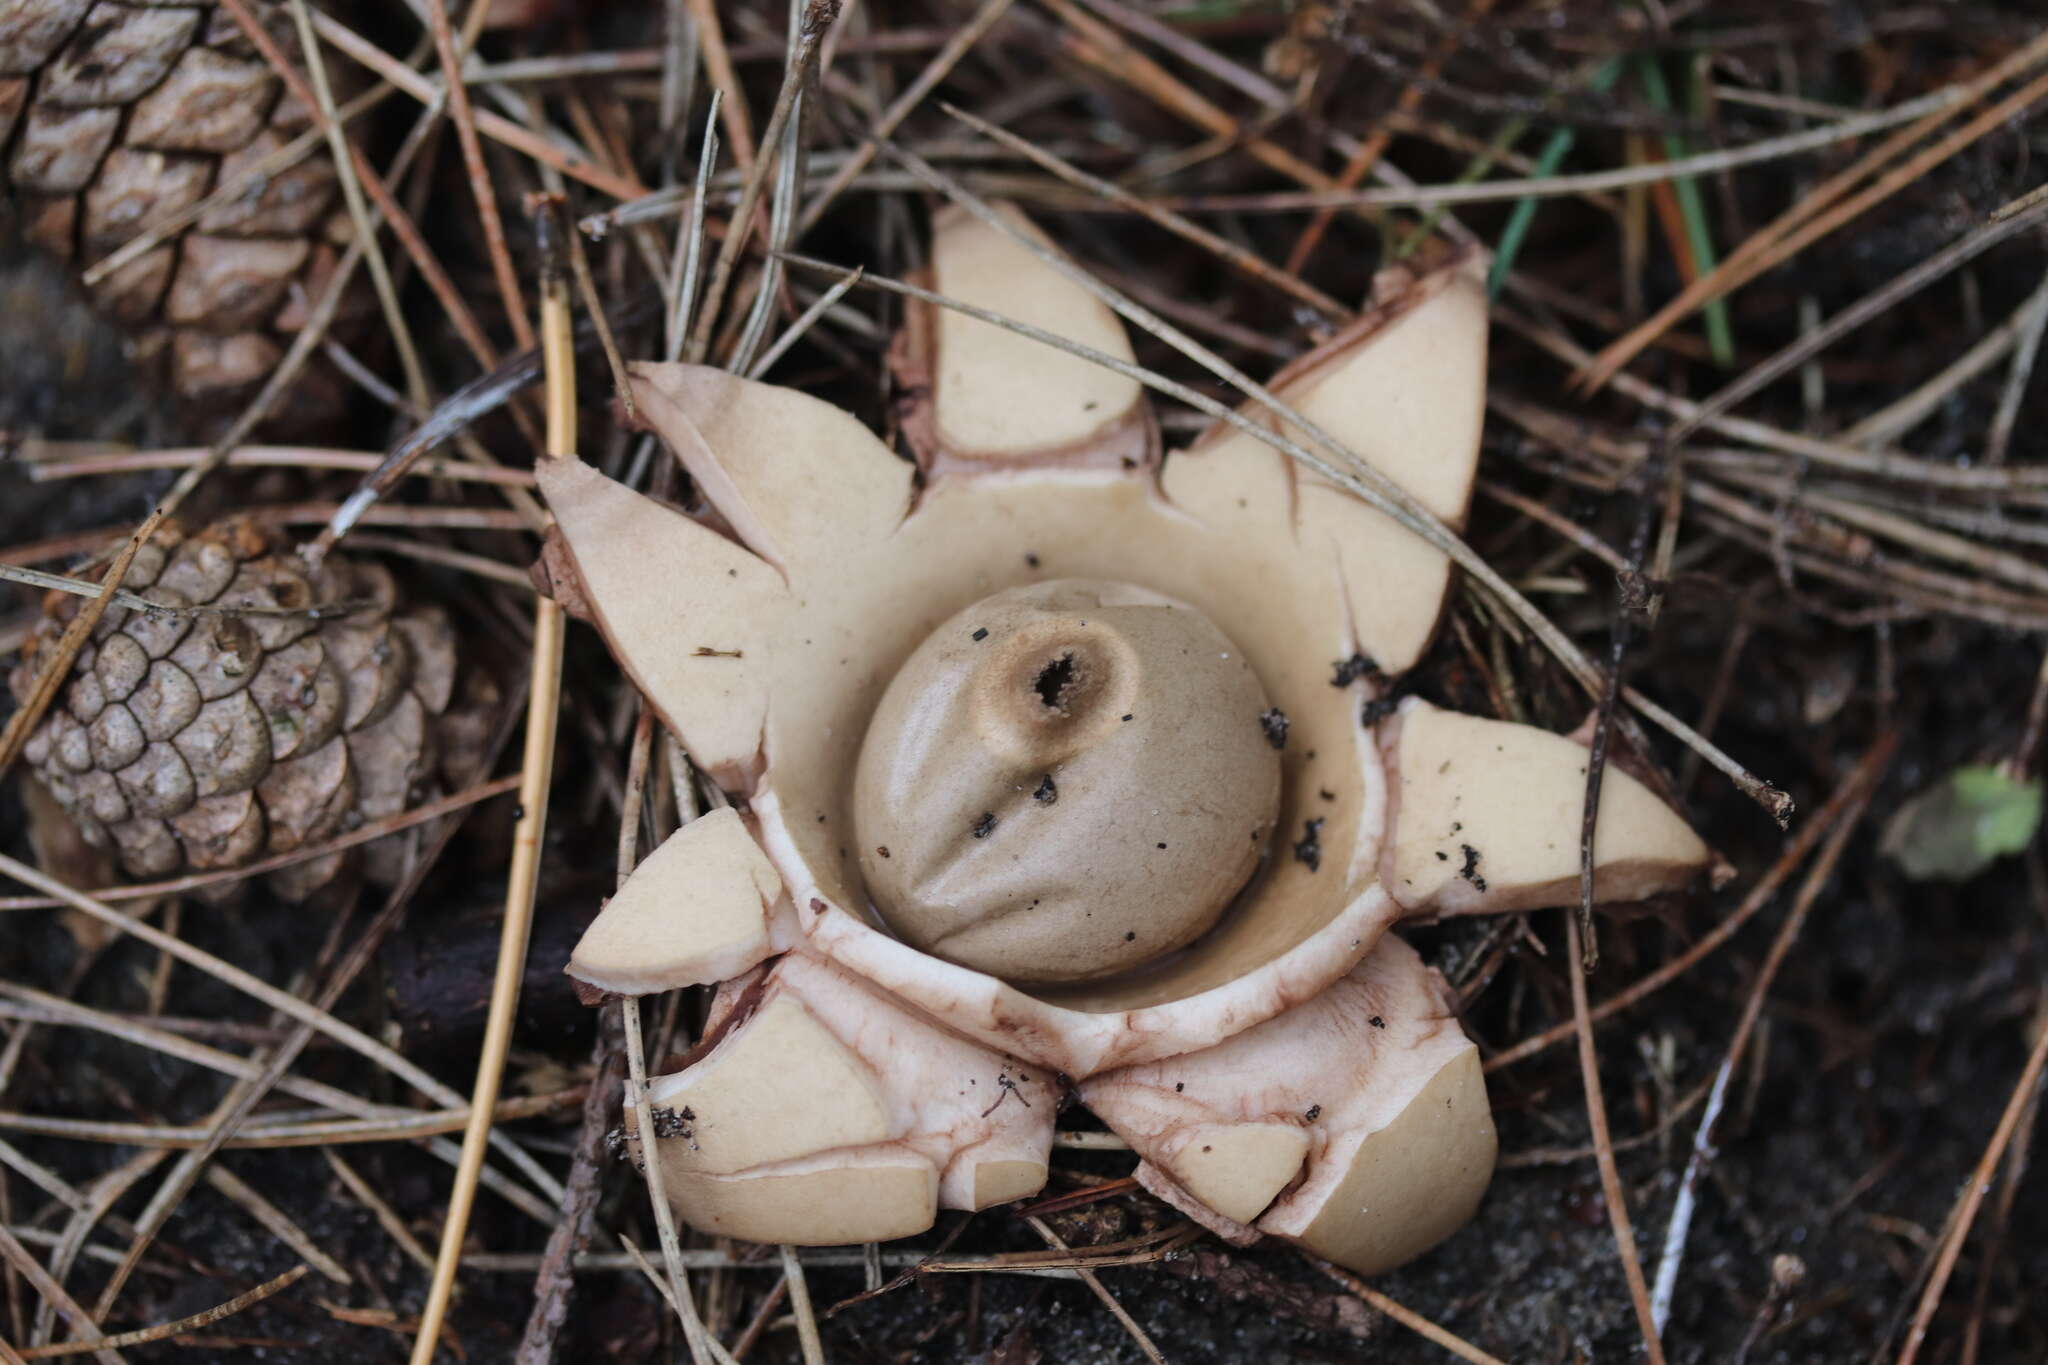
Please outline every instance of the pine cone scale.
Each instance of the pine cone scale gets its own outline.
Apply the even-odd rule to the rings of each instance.
[[[234,694],[247,685],[260,661],[260,645],[254,632],[240,617],[213,616],[200,619],[168,657],[191,675],[202,697],[209,702]]]
[[[191,629],[192,617],[175,610],[155,612],[144,611],[126,623],[125,633],[141,647],[145,655],[152,660],[160,660],[171,654]],[[190,606],[190,600],[185,595],[167,587],[152,586],[141,589],[140,595],[169,609]]]
[[[168,822],[183,848],[184,856],[193,869],[201,872],[233,868],[253,860],[262,850],[266,832],[263,808],[252,790],[204,799],[194,804],[190,810]]]
[[[226,155],[246,145],[259,134],[279,87],[278,80],[259,64],[238,60],[201,46],[186,50],[160,86],[136,102],[127,136],[131,145],[161,151]]]
[[[61,108],[96,107],[130,103],[162,82],[177,56],[191,43],[199,30],[201,14],[197,9],[156,6],[139,7],[104,2],[94,6],[74,36],[47,69],[42,98]]]
[[[135,762],[115,772],[114,776],[131,809],[147,816],[162,818],[176,816],[188,810],[197,798],[193,774],[177,750],[167,742],[148,743]]]
[[[27,77],[0,77],[0,144],[4,144],[11,138],[15,125],[27,103],[30,83]]]
[[[73,195],[87,187],[114,140],[120,120],[120,111],[109,108],[67,109],[39,102],[30,109],[9,171],[19,188],[41,195]]]
[[[237,692],[201,706],[193,723],[181,731],[174,742],[204,775],[199,795],[206,796],[246,789],[258,783],[271,766],[269,736],[260,711],[246,692]]]
[[[149,672],[142,686],[128,704],[147,738],[153,742],[169,740],[190,726],[197,717],[203,704],[196,685],[183,670],[160,659],[151,663]]]
[[[116,702],[106,706],[86,731],[90,746],[91,766],[118,773],[139,759],[147,743],[133,714]]]
[[[141,645],[132,635],[115,633],[105,638],[100,646],[94,670],[104,699],[109,704],[124,702],[139,688],[147,675],[151,661]]]
[[[79,26],[93,0],[45,0],[45,2],[11,5],[7,11],[0,13],[0,74],[32,74],[47,63]]]
[[[270,655],[251,683],[250,692],[269,728],[272,760],[283,761],[320,747],[340,731],[345,688],[341,675],[329,664],[324,647],[316,640],[301,639]]]

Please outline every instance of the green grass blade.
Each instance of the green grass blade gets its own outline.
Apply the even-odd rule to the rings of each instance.
[[[1534,195],[1518,200],[1501,233],[1487,281],[1488,298],[1497,296],[1513,267],[1540,202]],[[1576,129],[1561,126],[1552,132],[1535,164],[1534,173],[1538,178],[1554,174],[1575,143]],[[1601,63],[1588,82],[1588,90],[1602,94],[1612,87],[1623,69],[1619,58]]]
[[[1696,178],[1684,175],[1671,181],[1698,274],[1704,275],[1715,268],[1717,257]],[[1717,297],[1702,309],[1710,352],[1715,363],[1728,368],[1735,362],[1732,331],[1725,297]],[[1650,104],[1661,113],[1672,114],[1676,109],[1663,73],[1653,57],[1644,56],[1639,63],[1639,79]],[[1667,159],[1675,161],[1690,155],[1689,143],[1683,135],[1671,132],[1662,138]]]

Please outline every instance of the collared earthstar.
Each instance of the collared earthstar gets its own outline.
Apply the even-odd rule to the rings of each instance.
[[[694,516],[626,488],[576,458],[546,461],[538,480],[558,525],[546,561],[555,592],[596,626],[662,722],[734,803],[684,825],[638,867],[577,945],[568,971],[592,990],[632,995],[718,983],[710,1026],[684,1069],[652,1080],[646,1102],[665,1109],[654,1156],[678,1217],[708,1234],[808,1245],[886,1240],[927,1230],[940,1208],[984,1209],[1042,1188],[1061,1091],[1070,1091],[1137,1152],[1142,1185],[1230,1240],[1279,1236],[1365,1274],[1417,1256],[1471,1217],[1491,1176],[1497,1145],[1480,1066],[1443,979],[1391,930],[1402,919],[1575,903],[1587,749],[1567,736],[1384,697],[1430,642],[1451,581],[1449,559],[1411,531],[1242,430],[1222,426],[1164,460],[1149,400],[1134,379],[951,309],[917,306],[895,348],[909,462],[842,410],[803,393],[684,363],[631,366],[634,404],[689,474],[704,504]],[[1469,262],[1383,280],[1364,317],[1280,373],[1273,391],[1449,525],[1462,524],[1474,480],[1485,394],[1486,304]],[[1127,359],[1129,343],[1113,312],[1018,241],[1050,245],[1021,214],[1002,206],[998,224],[950,210],[936,220],[926,280],[934,290]],[[1602,900],[1634,899],[1686,883],[1708,863],[1708,848],[1649,787],[1610,766],[1602,790],[1594,868]]]

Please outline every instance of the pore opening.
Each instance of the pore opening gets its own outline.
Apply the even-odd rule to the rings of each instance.
[[[1065,713],[1067,695],[1073,684],[1076,670],[1074,655],[1068,651],[1045,666],[1036,677],[1034,687],[1043,705]]]

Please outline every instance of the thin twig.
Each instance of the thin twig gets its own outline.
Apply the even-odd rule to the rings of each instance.
[[[1645,591],[1641,566],[1647,537],[1648,511],[1646,506],[1638,517],[1626,569],[1619,575],[1619,599],[1614,610],[1608,658],[1601,687],[1596,694],[1593,727],[1588,749],[1579,846],[1576,922],[1583,950],[1582,971],[1589,973],[1598,965],[1599,951],[1593,912],[1596,892],[1596,843],[1598,820],[1623,665],[1633,634],[1635,613],[1651,608],[1654,598],[1639,602],[1632,600]]]
[[[253,1219],[325,1278],[343,1286],[355,1282],[348,1271],[324,1251],[282,1210],[256,1190],[224,1167],[216,1164],[208,1167],[204,1178],[215,1190],[244,1209]]]
[[[858,269],[834,284],[823,293],[780,335],[748,370],[747,378],[759,380],[794,345],[859,281],[862,271]]]
[[[1471,182],[1386,186],[1369,189],[1318,189],[1247,194],[1188,194],[1165,197],[1164,202],[1188,212],[1241,213],[1286,213],[1345,208],[1417,208],[1598,195],[1608,191],[1664,184],[1683,178],[1717,174],[1816,150],[1951,108],[1963,101],[1957,93],[1944,89],[1889,108],[1844,121],[1735,147],[1599,171]]]
[[[2004,464],[2028,385],[2048,326],[2048,281],[2044,281],[2027,316],[2022,320],[2020,337],[1997,409],[1985,440],[1984,462],[1995,468]]]
[[[367,1208],[396,1246],[417,1266],[431,1276],[434,1265],[433,1258],[420,1243],[406,1223],[372,1185],[332,1147],[321,1147],[321,1152],[338,1178],[354,1197]]]
[[[1650,1365],[1663,1365],[1664,1355],[1645,1280],[1610,1135],[1587,997],[1585,958],[1577,915],[1566,918],[1567,952],[1575,1026],[1589,1124],[1614,1241]]]
[[[2037,1034],[2026,1061],[1993,1134],[1966,1183],[1948,1223],[1948,1233],[1927,1284],[1920,1297],[1896,1365],[1914,1365],[1981,1204],[1993,1184],[1996,1169],[2024,1114],[2037,1100],[2039,1083],[2048,1063],[2048,1014],[2036,1019]]]
[[[779,1249],[789,1301],[796,1325],[800,1349],[804,1365],[825,1365],[825,1355],[803,1267],[794,1247],[783,1245]]]
[[[189,447],[73,454],[39,454],[32,442],[21,451],[34,481],[189,467],[210,457],[212,447]],[[232,448],[222,462],[228,468],[280,467],[372,471],[386,458],[382,452],[268,445],[245,445]],[[406,470],[410,476],[524,487],[533,486],[531,470],[481,465],[429,455]]]
[[[1700,963],[1733,937],[1754,916],[1772,903],[1774,896],[1818,843],[1883,774],[1897,747],[1898,735],[1889,732],[1877,740],[1819,810],[1805,820],[1784,852],[1738,907],[1683,953],[1592,1009],[1591,1022],[1600,1022],[1637,1003]],[[1514,1064],[1575,1036],[1576,1018],[1547,1029],[1487,1059],[1483,1068],[1490,1072]]]
[[[2017,305],[1999,325],[1988,330],[1967,349],[1928,380],[1842,432],[1838,438],[1846,442],[1879,445],[1892,442],[1931,415],[1956,392],[2030,337],[2038,339],[2041,321],[2048,316],[2048,276],[2031,294]],[[1987,462],[1996,463],[2002,460],[2003,448],[1996,419],[1987,442]],[[2015,374],[2023,376],[2031,367],[2031,360],[2015,361]],[[2003,419],[2006,412],[2002,402],[1998,418]]]
[[[108,1348],[142,1345],[178,1336],[223,1320],[290,1287],[309,1272],[310,1266],[301,1264],[246,1293],[214,1307],[178,1320],[93,1341],[26,1348],[17,1354],[24,1360],[44,1359]]]
[[[632,1239],[622,1235],[620,1239],[633,1268],[639,1271],[656,1289],[685,1322],[697,1324],[694,1335],[686,1330],[686,1340],[691,1346],[693,1361],[701,1363],[698,1348],[716,1365],[737,1365],[730,1353],[702,1327],[693,1302],[686,1298],[678,1298],[675,1286],[684,1282],[663,1279]],[[718,1269],[730,1268],[720,1263]],[[762,1266],[775,1265],[763,1261]],[[678,1262],[683,1254],[678,1252]]]
[[[91,1339],[81,1345],[95,1354],[102,1365],[124,1365],[122,1357],[104,1341],[104,1336],[91,1314],[68,1294],[5,1224],[0,1224],[0,1256],[18,1273],[79,1333]]]
[[[314,621],[348,616],[370,604],[356,599],[304,607],[265,606],[260,604],[212,603],[182,606],[154,602],[126,589],[117,588],[110,594],[113,604],[134,610],[168,617],[208,615],[234,617],[292,618]],[[60,574],[0,563],[0,581],[8,581],[86,598],[98,597],[104,590],[102,585]]]
[[[782,123],[774,163],[775,188],[770,201],[762,269],[753,281],[753,303],[726,365],[736,373],[746,374],[784,291],[783,276],[786,266],[778,254],[788,243],[800,204],[805,153],[804,78],[798,73],[789,113]],[[790,11],[789,61],[793,69],[803,58],[801,35],[807,25],[809,0],[788,0]]]
[[[248,1123],[240,1134],[217,1144],[222,1149],[261,1149],[383,1142],[412,1142],[464,1129],[472,1116],[468,1107],[464,1105],[439,1110],[407,1111],[403,1117],[304,1121],[312,1111],[285,1112]],[[173,1126],[75,1119],[0,1111],[0,1129],[74,1140],[163,1149],[195,1149],[207,1145],[219,1125]],[[588,1088],[580,1085],[542,1096],[526,1096],[498,1101],[493,1114],[494,1122],[511,1121],[553,1112],[582,1100]],[[261,1081],[262,1073],[252,1064],[245,1068],[218,1068],[230,1074],[248,1074]],[[537,1206],[539,1220],[552,1226],[556,1212],[543,1206]],[[375,1111],[378,1107],[358,1100],[351,1109]]]
[[[40,663],[29,695],[0,733],[0,778],[6,774],[49,707],[83,645],[114,600],[114,591],[123,581],[136,554],[155,531],[166,513],[159,505],[121,548],[101,578],[99,593],[87,599],[58,640],[48,659]],[[204,464],[194,467],[193,474],[211,467]]]
[[[1817,898],[1828,882],[1868,806],[1874,788],[1866,785],[1835,825],[1807,875],[1750,988],[1726,1053],[1716,1072],[1706,1108],[1695,1136],[1666,1230],[1652,1297],[1652,1311],[1659,1336],[1668,1324],[1700,1180],[1716,1154],[1716,1127],[1729,1089],[1747,1051],[1771,987]]]
[[[1152,1365],[1166,1365],[1165,1359],[1145,1331],[1101,1282],[1093,1270],[1077,1268],[1076,1272],[1081,1280],[1108,1309]],[[1027,1216],[1024,1221],[1053,1249],[1064,1252],[1072,1250],[1042,1219],[1035,1216]]]
[[[2048,184],[2044,184],[2006,203],[1988,215],[1988,221],[1997,222],[2016,215],[2032,208],[2048,199]]]
[[[1380,1312],[1472,1365],[1507,1365],[1501,1359],[1474,1346],[1368,1285],[1362,1280],[1339,1267],[1304,1251],[1304,1259],[1326,1276]]]
[[[881,140],[889,137],[1009,9],[1014,0],[985,0],[971,17],[951,33],[945,45],[889,105],[861,141],[804,209],[795,234],[800,237],[811,230],[843,192],[870,167]]]
[[[677,239],[671,287],[673,291],[665,321],[665,359],[672,362],[681,357],[694,313],[696,296],[701,280],[701,267],[708,185],[719,155],[717,115],[723,92],[713,91],[706,116],[693,193]]]
[[[713,106],[714,112],[722,114],[735,160],[743,170],[751,170],[757,156],[747,108],[723,33],[716,0],[686,0],[692,11],[705,69],[714,86],[719,103]]]

